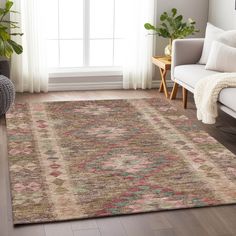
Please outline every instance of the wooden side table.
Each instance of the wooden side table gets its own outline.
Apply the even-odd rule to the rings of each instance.
[[[166,80],[166,75],[168,70],[171,70],[171,61],[170,57],[160,56],[155,56],[153,57],[152,58],[152,63],[157,66],[158,66],[160,71],[161,77],[161,82],[159,90],[159,92],[163,92],[164,91],[166,98],[169,98],[169,94],[167,89]]]

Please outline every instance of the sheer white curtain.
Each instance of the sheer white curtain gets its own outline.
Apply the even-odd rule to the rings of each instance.
[[[46,51],[44,33],[44,21],[45,17],[43,15],[43,3],[46,7],[46,0],[14,0],[14,10],[20,12],[20,14],[11,14],[11,20],[20,22],[21,27],[21,31],[24,33],[23,37],[14,37],[14,40],[23,45],[23,55],[19,55],[13,54],[11,62],[11,78],[14,83],[16,87],[16,91],[21,92],[27,91],[32,93],[35,92],[48,92],[48,75],[46,61]]]
[[[155,0],[127,0],[127,13],[126,11],[127,26],[125,44],[126,45],[125,52],[123,72],[123,89],[136,89],[140,88],[142,89],[151,88],[152,84],[152,64],[151,59],[153,52],[153,36],[147,36],[148,32],[144,28],[144,23],[148,22],[154,24],[155,12]]]

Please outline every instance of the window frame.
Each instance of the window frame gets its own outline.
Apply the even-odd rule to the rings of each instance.
[[[50,77],[78,76],[83,76],[86,74],[89,76],[93,76],[116,75],[121,75],[122,66],[118,66],[114,65],[115,59],[115,40],[122,40],[123,38],[116,37],[115,33],[116,27],[115,28],[116,20],[116,0],[110,0],[113,1],[113,31],[112,38],[90,38],[90,0],[83,0],[83,38],[64,38],[60,37],[60,0],[57,0],[58,27],[57,32],[57,38],[49,38],[46,40],[53,40],[57,41],[58,47],[58,54],[57,65],[59,66],[53,67],[49,67],[49,71]],[[61,66],[61,54],[60,41],[62,40],[83,40],[83,66],[79,67],[65,67]],[[113,49],[112,50],[112,66],[89,66],[90,60],[90,40],[112,40]]]

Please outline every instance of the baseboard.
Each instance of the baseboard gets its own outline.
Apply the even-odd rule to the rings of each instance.
[[[155,80],[157,81],[153,81],[152,84],[152,88],[159,88],[160,86],[161,81],[159,80]],[[168,88],[172,88],[173,84],[173,81],[169,80],[167,80],[166,83]]]
[[[123,85],[122,81],[109,81],[103,82],[105,81],[101,82],[90,82],[64,83],[66,82],[62,83],[49,83],[49,91],[67,91],[86,90],[114,90],[123,89]],[[159,88],[160,84],[160,81],[153,81],[152,84],[152,88]],[[168,80],[167,83],[167,87],[172,87],[173,83],[171,80]]]
[[[49,86],[49,91],[67,91],[86,90],[109,90],[122,89],[122,83],[118,81],[115,82],[94,82],[88,83],[84,82],[74,83],[50,83]]]

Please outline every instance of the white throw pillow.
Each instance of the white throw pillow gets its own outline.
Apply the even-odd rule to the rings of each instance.
[[[236,30],[232,30],[230,31],[226,31],[223,33],[216,39],[217,41],[225,44],[232,47],[236,47]]]
[[[210,51],[211,50],[212,42],[218,38],[221,34],[225,32],[225,31],[217,27],[216,27],[209,23],[207,23],[205,38],[204,43],[201,59],[199,60],[199,64],[206,64],[207,62]]]
[[[214,41],[212,44],[211,50],[209,56],[208,61],[204,69],[211,70],[222,72],[236,72],[236,48],[226,45],[220,42]]]

